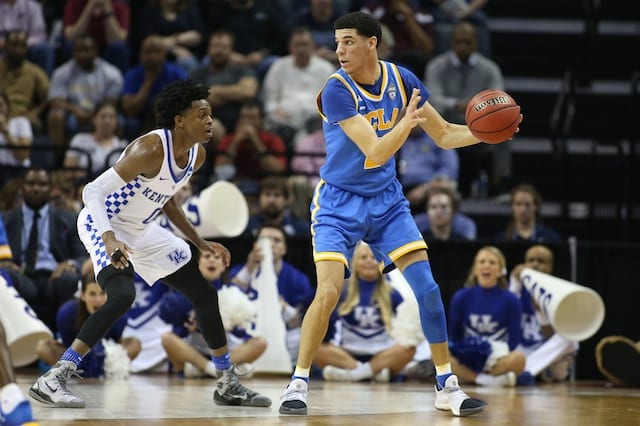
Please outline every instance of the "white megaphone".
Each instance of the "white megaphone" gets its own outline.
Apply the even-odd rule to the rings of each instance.
[[[224,181],[218,181],[206,188],[198,195],[191,198],[182,206],[187,217],[193,225],[198,235],[204,238],[227,237],[235,237],[241,234],[246,228],[249,218],[249,209],[245,198],[241,191],[232,183]],[[181,237],[185,237],[164,215],[160,215],[158,219],[160,225]]]
[[[0,322],[3,326],[5,330],[7,342],[14,367],[20,367],[28,365],[36,361],[38,357],[35,349],[37,344],[41,339],[53,337],[52,333],[41,320],[37,317],[35,313],[22,297],[18,294],[13,285],[0,275]]]
[[[605,309],[604,304],[599,294],[590,288],[574,283],[528,268],[524,268],[520,276],[520,280],[539,307],[548,318],[556,332],[569,340],[579,342],[587,339],[595,334],[601,326],[605,315]]]

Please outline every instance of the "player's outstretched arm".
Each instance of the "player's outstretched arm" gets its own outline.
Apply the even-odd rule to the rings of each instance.
[[[436,143],[440,147],[444,149],[449,149],[463,147],[473,145],[481,142],[474,136],[473,136],[466,125],[453,124],[445,120],[433,107],[427,100],[422,106],[422,112],[425,119],[421,124],[422,127]]]
[[[379,138],[366,118],[359,114],[340,122],[340,125],[349,138],[355,143],[368,159],[378,164],[384,164],[400,149],[406,140],[410,132],[415,126],[423,123],[424,119],[422,109],[417,107],[421,98],[417,89],[414,89],[405,113],[391,131]]]

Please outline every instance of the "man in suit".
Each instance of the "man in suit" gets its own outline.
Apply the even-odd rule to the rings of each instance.
[[[86,257],[86,253],[77,234],[76,215],[72,212],[49,205],[50,179],[49,171],[39,168],[31,168],[26,173],[22,187],[24,201],[21,205],[4,213],[3,218],[7,231],[7,236],[13,257],[11,261],[4,261],[6,266],[23,274],[24,278],[31,280],[37,289],[37,298],[33,307],[37,314],[51,329],[55,331],[55,315],[58,307],[65,301],[72,297],[77,289],[77,283],[80,277],[79,268]]]

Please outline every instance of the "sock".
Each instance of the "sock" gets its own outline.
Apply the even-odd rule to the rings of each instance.
[[[300,379],[303,380],[308,383],[309,381],[309,376],[310,368],[302,368],[296,365],[296,367],[292,376],[292,380],[296,379]]]
[[[6,414],[11,413],[15,409],[17,405],[26,400],[24,395],[18,385],[14,383],[9,383],[0,390],[0,408],[2,412]]]
[[[217,370],[216,366],[213,361],[208,361],[208,363],[206,365],[204,370],[206,374],[210,376],[215,377],[217,376]]]
[[[214,355],[212,356],[212,360],[216,370],[221,371],[229,370],[232,366],[232,364],[230,359],[230,355],[228,352],[224,355],[219,357]]]
[[[82,362],[83,356],[78,353],[70,347],[66,349],[66,350],[63,354],[60,359],[62,361],[68,361],[73,362],[76,366],[77,367]]]
[[[356,368],[349,370],[348,371],[352,381],[358,381],[370,378],[373,376],[373,372],[371,368],[370,363],[364,363],[358,362]]]
[[[478,374],[475,380],[475,383],[482,386],[492,386],[494,382],[494,377],[490,375],[483,373],[479,373],[481,374]]]
[[[446,364],[437,365],[435,366],[436,372],[436,383],[439,391],[440,390],[445,387],[445,383],[448,378],[452,376],[452,372],[450,363],[444,363]]]

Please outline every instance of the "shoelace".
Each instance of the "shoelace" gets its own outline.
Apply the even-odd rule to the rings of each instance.
[[[237,367],[234,365],[233,369],[225,375],[224,383],[226,387],[225,393],[229,391],[232,393],[246,393],[249,398],[254,397],[257,393],[250,390],[240,383],[238,377]]]
[[[298,400],[305,401],[306,394],[305,390],[298,389],[297,387],[288,387],[288,388],[285,392],[282,398],[284,400]]]
[[[84,370],[74,370],[67,368],[62,368],[60,372],[59,372],[54,376],[60,390],[63,395],[67,396],[76,397],[68,390],[66,385],[68,380],[74,377],[83,378],[80,374]]]

